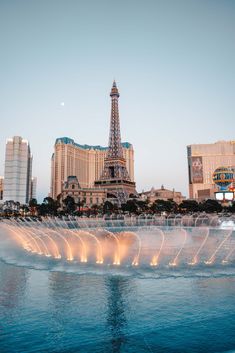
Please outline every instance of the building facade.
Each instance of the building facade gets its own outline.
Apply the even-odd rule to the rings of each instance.
[[[60,196],[60,201],[63,202],[63,200],[68,196],[72,196],[76,204],[83,206],[90,207],[93,205],[100,205],[104,203],[107,196],[107,194],[106,190],[104,190],[97,188],[81,188],[80,184],[77,177],[75,176],[69,176],[66,182],[64,182]]]
[[[3,199],[3,193],[4,181],[4,177],[0,176],[0,201],[4,200]]]
[[[37,192],[36,194],[37,186],[37,179],[36,177],[32,177],[31,182],[31,190],[30,199],[37,199]]]
[[[155,202],[156,200],[173,201],[179,204],[185,199],[181,192],[178,192],[173,189],[174,190],[165,189],[163,185],[162,185],[160,189],[157,189],[153,188],[149,191],[143,192],[138,195],[140,195],[140,199],[146,201],[147,199],[150,203],[151,204]]]
[[[32,165],[32,157],[28,141],[19,136],[15,136],[12,138],[7,140],[6,144],[5,163],[4,181],[3,196],[3,201],[11,201],[18,202],[21,204],[26,204],[29,202],[31,195],[31,187]]]
[[[235,167],[235,141],[220,141],[210,144],[195,144],[187,146],[188,171],[189,179],[189,197],[196,200],[201,201],[206,200],[204,199],[214,198],[214,192],[219,190],[214,183],[213,180],[213,174],[216,169],[220,167]]]
[[[80,184],[81,188],[93,188],[95,180],[99,179],[104,167],[104,161],[108,151],[108,147],[85,145],[81,145],[74,142],[74,140],[67,137],[57,138],[54,147],[54,152],[51,161],[51,183],[50,196],[56,199],[62,190],[63,184],[69,176],[76,176]],[[122,144],[124,157],[126,161],[126,166],[131,180],[134,181],[134,153],[133,146],[127,142]]]

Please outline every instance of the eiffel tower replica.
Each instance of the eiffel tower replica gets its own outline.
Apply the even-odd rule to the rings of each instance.
[[[123,151],[121,143],[121,139],[119,117],[118,101],[119,95],[118,89],[115,81],[114,80],[110,95],[111,99],[111,117],[110,124],[109,143],[107,155],[104,161],[104,167],[103,171],[99,180],[95,181],[95,186],[106,189],[108,193],[112,195],[116,203],[120,204],[126,202],[130,195],[136,194],[135,186],[135,182],[131,182],[126,166],[126,161],[123,155]]]

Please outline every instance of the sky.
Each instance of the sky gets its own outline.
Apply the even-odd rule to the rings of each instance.
[[[122,141],[132,142],[135,152],[135,179],[138,191],[149,190],[152,186],[159,188],[163,184],[166,188],[178,190],[188,197],[188,176],[186,146],[195,143],[212,143],[219,140],[235,140],[234,130],[235,94],[235,0],[85,0],[0,0],[0,175],[4,175],[5,143],[7,138],[17,135],[29,140],[33,156],[33,175],[38,178],[37,197],[40,202],[48,194],[50,183],[50,161],[56,137],[68,136],[81,144],[101,145],[106,146],[108,142],[110,111],[110,89],[115,78],[120,92],[119,107]]]

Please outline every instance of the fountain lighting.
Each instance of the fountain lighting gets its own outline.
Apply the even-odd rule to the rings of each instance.
[[[23,237],[26,237],[30,244],[30,247],[32,247],[32,251],[39,254],[39,255],[44,253],[42,251],[37,241],[31,234],[31,233],[26,230],[23,225],[20,224],[22,223],[19,219],[19,222],[14,221],[16,220],[11,220],[9,224],[12,230],[17,230],[17,233],[21,233]]]
[[[50,242],[54,250],[52,256],[55,258],[60,258],[58,257],[62,255],[60,255],[59,248],[56,242],[51,234],[50,230],[45,227],[41,230],[40,227],[41,224],[40,223],[37,219],[36,221],[37,229],[42,235],[43,236],[47,238]]]
[[[215,259],[210,259],[205,261],[204,260],[204,264],[209,265],[213,264],[214,260]]]
[[[235,246],[233,247],[229,250],[229,251],[227,255],[222,261],[223,264],[227,264],[228,263],[230,258],[234,252],[235,250]]]
[[[66,228],[67,233],[69,233],[78,238],[82,247],[82,250],[80,256],[80,262],[85,262],[83,263],[87,262],[87,248],[85,243],[82,238],[79,234],[80,233],[68,228],[67,230]],[[67,229],[68,226],[64,220],[64,223]],[[73,223],[69,217],[71,223],[73,224]]]
[[[98,264],[102,264],[104,260],[103,257],[103,251],[101,243],[95,235],[89,231],[90,232],[86,231],[83,230],[79,233],[81,237],[84,236],[92,239],[95,240],[96,246],[97,244],[96,251],[96,263]],[[87,258],[85,258],[86,261],[84,262],[87,262]]]
[[[33,237],[39,241],[44,249],[45,250],[41,252],[46,256],[51,254],[48,248],[46,243],[40,233],[41,232],[37,232],[37,228],[36,230],[35,228],[32,223],[34,223],[28,221],[26,217],[25,220],[24,220],[29,229],[28,230],[28,231],[32,236]]]
[[[198,260],[197,259],[193,259],[193,261],[187,263],[189,264],[187,265],[194,266],[198,263]]]
[[[132,233],[136,238],[138,242],[138,245],[137,254],[134,258],[132,262],[133,267],[134,266],[138,266],[139,264],[139,260],[141,251],[141,247],[142,245],[140,236],[137,233],[133,232]]]
[[[151,266],[156,266],[158,265],[158,261],[161,254],[161,252],[163,248],[165,240],[165,236],[163,231],[161,229],[157,229],[161,235],[162,238],[160,247],[156,255],[154,255],[150,263]]]
[[[139,259],[135,258],[134,259],[132,262],[132,266],[138,266],[139,264],[138,260]]]
[[[216,255],[221,248],[231,235],[232,233],[232,229],[228,234],[220,243],[212,254],[210,258],[204,262],[206,263],[204,264],[212,264],[214,261],[216,257]]]
[[[150,266],[158,266],[158,257],[157,256],[153,256],[153,257],[150,263]]]
[[[37,251],[31,246],[30,247],[30,243],[28,243],[28,241],[24,239],[24,237],[16,231],[9,226],[6,228],[9,229],[16,237],[19,241],[21,245],[25,250],[30,251],[31,251],[32,253]]]
[[[112,226],[107,228],[107,223],[104,219],[100,220],[81,220],[77,218],[45,218],[41,220],[25,218],[3,220],[0,225],[13,241],[26,252],[57,260],[63,259],[69,262],[74,262],[112,265],[117,266],[148,266],[155,267],[162,266],[177,267],[181,265],[195,266],[199,264],[212,265],[217,262],[224,264],[235,262],[235,242],[233,228],[221,227],[220,219],[214,216],[192,217],[180,216],[167,218],[167,226],[164,225],[164,219],[137,219],[133,217],[117,222],[113,219],[108,222]],[[212,222],[217,227],[211,227]],[[193,220],[195,224],[191,226]]]
[[[209,228],[206,228],[206,234],[203,240],[193,257],[192,261],[187,264],[192,265],[196,265],[198,262],[199,255],[203,248],[206,243],[207,239],[208,241],[209,233],[210,233]]]
[[[116,252],[114,254],[113,265],[120,265],[120,259],[121,255],[119,239],[118,238],[114,233],[109,231],[105,229],[104,232],[110,236],[114,238],[117,248],[116,247]]]
[[[61,259],[62,258],[61,255],[58,255],[53,257],[56,259]]]
[[[187,238],[187,231],[185,229],[181,229],[181,230],[184,234],[184,239],[182,244],[178,252],[177,253],[177,254],[173,260],[174,261],[169,262],[169,266],[177,266],[178,260],[179,257],[181,253],[184,248]]]

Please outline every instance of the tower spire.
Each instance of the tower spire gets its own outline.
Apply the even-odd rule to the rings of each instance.
[[[119,96],[119,94],[117,86],[115,79],[114,79],[110,95],[111,97],[114,96],[120,97]]]
[[[120,124],[119,119],[119,111],[118,104],[119,92],[115,81],[114,79],[110,95],[111,99],[111,108],[110,129],[109,136],[108,157],[111,158],[123,158],[123,154],[121,142]]]
[[[118,103],[119,93],[116,82],[114,79],[110,94],[111,100],[111,112],[110,123],[109,142],[108,149],[106,157],[104,161],[104,168],[102,173],[100,179],[95,182],[95,185],[106,189],[115,196],[119,204],[123,202],[127,199],[130,194],[135,194],[135,183],[131,181],[126,167],[126,161],[123,154],[121,139]]]

